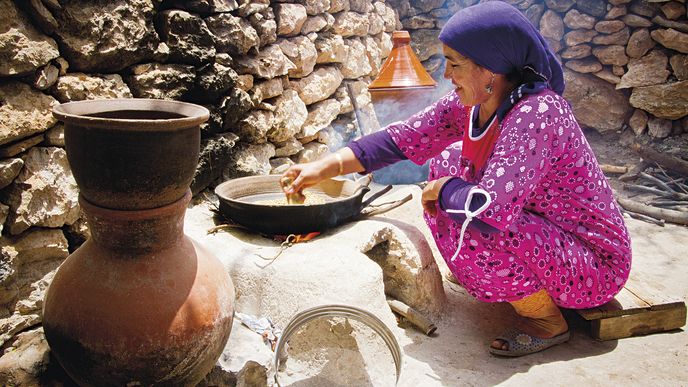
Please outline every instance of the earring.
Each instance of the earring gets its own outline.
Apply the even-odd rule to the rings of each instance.
[[[490,82],[486,87],[485,85],[485,90],[487,93],[491,95],[493,92],[493,86],[495,78],[495,74],[493,73],[492,73]]]

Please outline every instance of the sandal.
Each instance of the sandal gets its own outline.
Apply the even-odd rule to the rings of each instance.
[[[511,329],[495,339],[504,341],[508,344],[509,349],[505,350],[489,347],[489,352],[495,355],[511,357],[518,357],[538,352],[569,340],[571,335],[569,330],[551,338],[540,338],[529,335],[519,330]]]

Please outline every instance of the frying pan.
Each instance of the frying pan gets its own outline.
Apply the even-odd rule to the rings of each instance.
[[[368,206],[376,199],[392,189],[391,185],[386,187],[364,199],[364,196],[371,190],[368,186],[372,178],[368,175],[356,181],[333,179],[328,179],[304,190],[306,197],[314,195],[323,203],[286,205],[258,203],[268,201],[283,200],[285,196],[279,184],[280,175],[268,175],[266,176],[251,176],[229,180],[218,185],[214,190],[220,201],[219,209],[221,214],[238,224],[256,232],[272,235],[304,234],[317,231],[321,232],[347,222],[388,211],[410,200],[411,195],[399,200],[378,206]]]

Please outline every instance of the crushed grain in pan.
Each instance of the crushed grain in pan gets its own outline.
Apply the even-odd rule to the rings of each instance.
[[[278,206],[282,206],[293,205],[286,202],[286,198],[281,198],[277,199],[263,200],[256,201],[253,203],[260,205]],[[315,205],[328,203],[325,197],[318,195],[307,195],[305,201],[302,205]]]

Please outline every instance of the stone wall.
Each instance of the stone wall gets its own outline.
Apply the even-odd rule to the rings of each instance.
[[[653,140],[688,132],[688,12],[685,1],[641,0],[505,0],[521,10],[541,32],[564,65],[567,88],[564,96],[571,102],[576,116],[581,125],[603,132],[612,131],[625,131],[628,136],[648,136]],[[410,30],[413,46],[426,67],[438,78],[442,70],[441,45],[436,39],[442,26],[455,11],[469,5],[476,4],[479,0],[386,0],[397,11],[404,29]]]
[[[378,124],[366,87],[391,49],[390,32],[403,27],[411,31],[412,46],[436,79],[441,80],[443,61],[437,33],[453,12],[478,0],[297,0],[293,1],[245,0],[97,0],[0,0],[0,133],[0,346],[21,330],[40,324],[43,294],[55,269],[88,235],[78,208],[78,192],[64,152],[63,127],[51,116],[51,107],[60,102],[102,98],[138,97],[183,100],[207,106],[212,118],[202,127],[203,141],[200,164],[192,188],[196,193],[222,179],[256,174],[279,173],[292,163],[310,161],[339,146],[360,131],[349,92],[353,92],[362,127],[373,128]],[[516,4],[543,32],[566,64],[567,94],[580,122],[603,132],[628,128],[638,135],[660,138],[687,130],[688,27],[684,3],[674,2],[571,0],[523,1]]]

